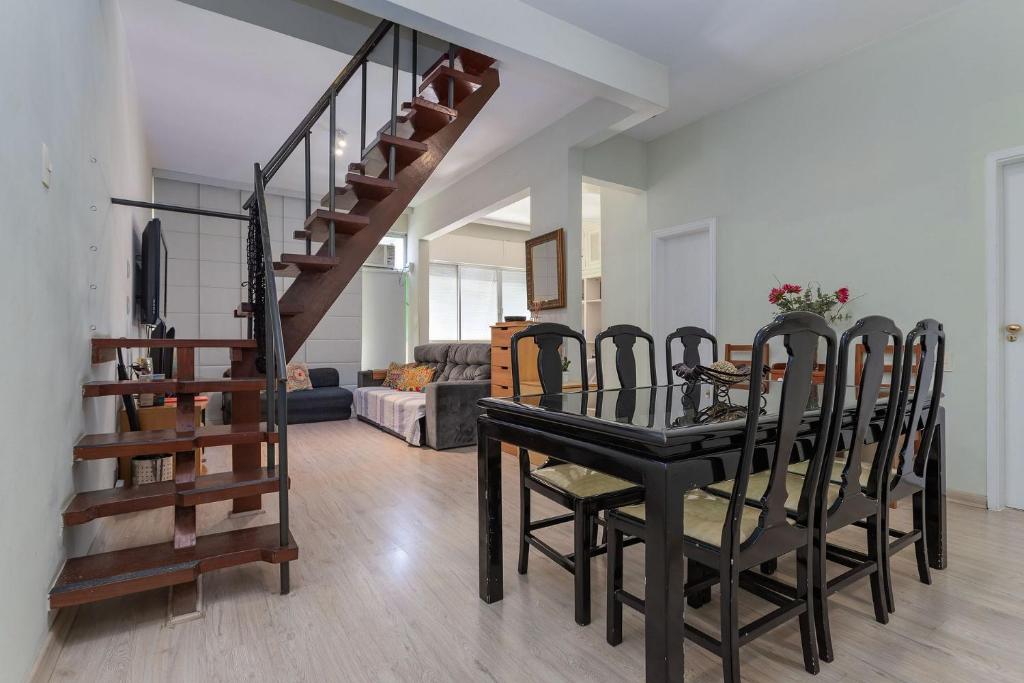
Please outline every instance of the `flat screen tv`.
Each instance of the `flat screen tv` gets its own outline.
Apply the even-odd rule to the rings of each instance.
[[[166,285],[167,251],[161,232],[161,224],[159,219],[155,218],[148,222],[142,234],[140,255],[138,260],[137,285],[137,296],[140,322],[147,325],[155,325],[161,321],[161,313],[165,312],[167,291]]]

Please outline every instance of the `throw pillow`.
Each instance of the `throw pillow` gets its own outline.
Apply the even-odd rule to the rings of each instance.
[[[401,391],[410,391],[421,392],[425,390],[425,386],[433,380],[436,371],[435,368],[427,365],[415,365],[403,369],[395,388]]]
[[[311,381],[309,377],[308,366],[304,363],[295,362],[287,364],[287,377],[286,392],[309,390],[313,389]]]
[[[382,384],[383,387],[398,388],[398,382],[403,371],[407,368],[413,367],[415,363],[400,364],[395,362],[391,362],[386,372],[385,378]]]

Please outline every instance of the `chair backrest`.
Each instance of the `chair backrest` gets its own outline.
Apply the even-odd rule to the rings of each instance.
[[[728,361],[738,368],[741,368],[748,365],[752,367],[755,364],[754,359],[759,357],[762,358],[762,365],[768,365],[770,361],[770,346],[766,344],[759,356],[755,356],[753,352],[753,346],[749,344],[725,344],[723,360]],[[735,389],[746,389],[750,386],[746,384],[736,384]],[[767,391],[769,385],[765,383],[765,391]],[[765,375],[766,382],[771,378]]]
[[[897,467],[889,489],[904,481],[923,487],[926,473],[926,466],[941,398],[943,377],[945,336],[942,324],[933,319],[926,319],[919,322],[907,335],[904,347],[904,358],[914,357],[919,351],[920,355],[917,363],[904,362],[901,374],[900,393],[905,415],[900,432],[893,440],[892,457],[896,459]],[[922,429],[922,439],[918,442],[914,436]],[[911,387],[915,388],[911,398],[910,393]],[[909,402],[909,412],[905,407]]]
[[[513,395],[521,396],[518,347],[521,340],[532,339],[538,348],[536,360],[539,379],[543,394],[555,394],[562,393],[562,355],[560,351],[565,339],[575,340],[578,344],[581,379],[584,390],[589,387],[589,382],[586,358],[586,339],[581,333],[561,324],[548,322],[534,324],[514,334],[511,339],[511,364]]]
[[[783,379],[777,419],[774,426],[775,440],[774,453],[769,470],[769,482],[760,501],[762,507],[757,530],[746,542],[750,544],[775,531],[793,530],[787,519],[785,504],[788,497],[787,484],[787,468],[799,434],[802,442],[807,443],[807,436],[800,433],[813,386],[812,379],[820,339],[825,339],[827,350],[824,387],[819,418],[813,431],[813,445],[807,445],[812,454],[802,488],[796,518],[797,526],[807,529],[816,496],[816,484],[827,452],[836,383],[836,366],[837,344],[835,333],[822,316],[807,312],[793,312],[780,315],[756,333],[752,349],[752,358],[762,358],[769,340],[781,336],[788,355],[788,362]],[[758,448],[760,415],[764,390],[765,365],[754,362],[751,369],[744,440],[737,477],[730,502],[727,522],[723,530],[722,550],[737,548],[740,537],[740,524],[755,452]]]
[[[700,345],[703,340],[710,341],[712,349],[712,362],[718,362],[718,345],[717,338],[706,330],[695,326],[685,326],[679,328],[667,335],[665,342],[666,384],[673,384],[673,341],[678,339],[683,347],[682,363],[692,368],[700,364]]]
[[[877,445],[869,463],[864,460],[869,450],[865,443],[876,417],[877,404],[886,392],[885,375],[893,372],[898,377],[903,365],[903,334],[891,319],[881,316],[868,316],[858,321],[844,332],[839,342],[837,373],[837,382],[830,437],[830,445],[820,474],[818,496],[825,496],[832,479],[832,464],[842,432],[846,393],[845,380],[850,361],[851,347],[855,347],[856,364],[861,367],[852,430],[846,447],[847,457],[840,483],[840,494],[833,506],[832,511],[840,509],[844,503],[863,495],[860,482],[863,468],[869,469],[867,492],[872,499],[881,500],[888,482],[890,443],[904,408],[898,391],[889,391],[881,434],[874,441]]]
[[[885,348],[886,361],[884,368],[884,372],[889,378],[882,386],[887,387],[894,383],[898,385],[900,374],[899,368],[894,371],[893,365],[889,359],[894,355],[895,345],[891,344]],[[861,382],[861,378],[863,373],[865,352],[864,344],[858,343],[855,348],[855,358],[853,379],[855,385],[859,386]],[[915,348],[914,367],[911,369],[916,376],[917,366],[920,362],[921,349],[919,345]]]
[[[643,339],[647,341],[650,371],[650,386],[657,385],[655,361],[654,341],[652,336],[637,326],[624,325],[614,325],[597,334],[594,341],[596,366],[597,386],[598,390],[605,389],[602,358],[602,342],[610,337],[616,349],[615,356],[615,365],[620,387],[628,389],[632,389],[638,387],[636,361],[634,353],[634,349],[637,339]]]

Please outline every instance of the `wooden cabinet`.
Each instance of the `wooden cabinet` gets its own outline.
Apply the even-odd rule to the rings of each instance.
[[[499,322],[491,327],[491,396],[504,397],[512,396],[511,347],[511,336],[532,324],[527,320],[520,322]],[[531,341],[520,345],[520,382],[539,382],[536,366],[536,345]]]

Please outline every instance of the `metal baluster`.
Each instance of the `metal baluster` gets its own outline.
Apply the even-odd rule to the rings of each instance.
[[[276,431],[275,396],[275,377],[276,363],[274,333],[274,320],[272,316],[272,305],[271,298],[268,294],[268,288],[264,288],[265,296],[264,307],[265,349],[264,360],[266,380],[266,427],[268,434]],[[275,468],[275,444],[268,438],[267,447],[267,467],[272,473]]]
[[[397,23],[394,28],[393,51],[392,80],[391,114],[390,127],[390,134],[394,137],[397,133],[398,82],[399,62],[399,26]],[[395,145],[393,144],[389,147],[388,168],[388,175],[390,180],[394,180],[397,152]]]
[[[331,91],[329,107],[329,127],[330,131],[329,152],[329,211],[333,214],[336,204],[336,157],[335,150],[337,129],[336,122],[336,102],[337,92]],[[335,225],[333,219],[328,223],[328,256],[335,257]]]
[[[307,131],[304,142],[305,164],[305,187],[306,215],[307,219],[311,215],[312,211],[311,184],[311,131]],[[312,239],[310,234],[306,235],[306,254],[310,256]]]
[[[450,108],[454,108],[455,104],[454,99],[454,87],[455,81],[453,76],[448,76],[448,89],[447,106]],[[456,47],[453,43],[449,43],[448,48],[448,68],[454,70],[455,64],[455,51]]]
[[[411,102],[415,101],[417,94],[418,66],[418,31],[414,30],[412,32],[412,58],[411,81]]]
[[[367,97],[367,61],[364,60],[361,67],[362,76],[361,79],[362,84],[361,101],[360,148],[359,161],[362,162],[365,154],[366,146],[366,119]]]
[[[280,542],[281,547],[287,547],[290,542],[288,497],[289,491],[289,486],[287,450],[287,417],[282,417],[279,427],[279,451],[280,459],[278,471],[279,483],[279,520]],[[278,415],[287,416],[287,401],[286,378],[282,377],[278,379]],[[290,580],[289,563],[283,562],[280,568],[280,591],[282,595],[290,593]]]

